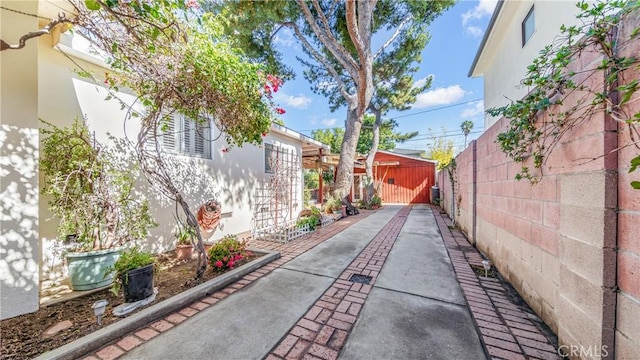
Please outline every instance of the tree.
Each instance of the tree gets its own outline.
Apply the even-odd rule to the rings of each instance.
[[[467,138],[469,134],[473,128],[473,122],[469,120],[466,120],[461,123],[461,129],[464,135],[464,146],[466,149],[467,139]]]
[[[344,128],[331,128],[329,129],[322,129],[314,130],[310,133],[312,138],[330,146],[331,153],[335,154],[339,154],[341,146],[344,136]]]
[[[313,90],[328,97],[334,110],[344,105],[347,111],[344,136],[341,146],[334,195],[345,199],[351,187],[353,175],[353,162],[365,114],[376,92],[374,64],[386,65],[381,60],[392,53],[400,55],[404,49],[409,49],[420,44],[415,41],[426,33],[428,24],[439,14],[454,3],[450,1],[423,1],[369,0],[338,2],[329,0],[308,2],[301,0],[294,2],[265,2],[243,1],[224,3],[222,8],[228,21],[227,28],[229,34],[233,34],[248,52],[270,63],[272,69],[282,70],[281,55],[272,45],[272,39],[281,28],[288,28],[292,31],[311,60],[300,60],[308,67],[304,74],[312,84]],[[372,48],[372,39],[375,34],[382,36],[389,35],[377,51]]]
[[[200,252],[196,276],[201,276],[206,267],[206,256],[197,220],[166,164],[156,138],[161,135],[173,113],[180,113],[198,121],[213,121],[229,144],[240,146],[244,143],[261,144],[262,134],[267,132],[274,116],[272,109],[271,93],[277,91],[282,81],[268,74],[262,65],[249,61],[224,38],[219,17],[200,13],[196,0],[170,0],[149,2],[102,0],[87,0],[83,2],[69,1],[74,10],[73,18],[69,18],[63,13],[39,30],[26,34],[14,46],[2,39],[0,51],[21,49],[26,41],[48,33],[56,26],[63,24],[75,25],[78,31],[93,41],[95,46],[108,55],[113,72],[106,74],[104,82],[112,92],[114,100],[118,101],[117,92],[121,87],[130,89],[139,96],[136,101],[144,106],[144,112],[137,111],[134,105],[122,102],[122,106],[128,109],[128,117],[140,118],[141,129],[137,136],[135,147],[138,161],[144,174],[151,184],[164,195],[176,202],[186,215],[188,225],[197,230],[197,248]],[[84,75],[91,76],[87,71],[81,71]],[[93,78],[100,83],[104,81]]]
[[[419,134],[415,132],[402,133],[394,131],[398,126],[397,122],[393,119],[389,119],[381,122],[382,123],[379,127],[379,148],[383,150],[391,150],[395,148],[396,143],[405,141],[413,138]],[[328,129],[322,129],[311,131],[311,137],[330,146],[332,153],[340,153],[340,146],[343,140],[344,134],[344,129],[340,128],[332,128]],[[358,140],[357,153],[362,154],[368,154],[373,146],[374,135],[376,118],[372,115],[367,115],[364,119],[360,136]]]
[[[428,149],[427,154],[428,159],[434,160],[438,162],[437,167],[438,170],[441,170],[447,167],[451,162],[454,157],[454,144],[452,140],[448,140],[443,137],[434,137]]]

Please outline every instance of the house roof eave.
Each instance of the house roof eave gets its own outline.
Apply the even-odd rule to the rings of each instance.
[[[469,77],[475,77],[481,75],[476,72],[476,68],[478,64],[493,30],[503,6],[505,0],[499,0],[495,8],[489,23],[481,41],[481,42],[467,75]]]

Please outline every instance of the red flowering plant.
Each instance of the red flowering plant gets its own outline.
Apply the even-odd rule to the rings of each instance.
[[[235,235],[227,235],[222,239],[211,247],[208,252],[210,264],[214,272],[223,272],[234,267],[236,264],[247,256],[246,246],[247,248],[247,242],[238,240]]]

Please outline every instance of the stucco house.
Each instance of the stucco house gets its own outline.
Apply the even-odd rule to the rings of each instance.
[[[506,105],[523,97],[529,90],[520,84],[525,75],[527,67],[538,54],[543,47],[553,42],[554,38],[560,34],[559,30],[562,24],[569,26],[576,25],[580,22],[575,16],[578,12],[577,1],[508,1],[500,0],[497,4],[468,74],[471,77],[483,77],[484,83],[484,108],[487,109]],[[484,130],[488,128],[498,120],[485,113],[485,119]]]
[[[509,119],[485,116],[485,132],[456,158],[455,182],[441,173],[438,181],[445,198],[455,198],[455,208],[446,200],[443,204],[473,245],[482,251],[558,337],[559,349],[573,359],[637,358],[640,351],[640,330],[635,319],[640,318],[640,250],[637,245],[640,231],[640,205],[637,192],[628,185],[638,175],[629,173],[629,162],[638,154],[627,131],[629,125],[616,120],[599,110],[583,123],[566,133],[543,163],[544,175],[536,185],[513,179],[521,168],[500,150],[495,138],[508,127]],[[579,24],[577,1],[528,1],[498,1],[468,75],[484,78],[484,108],[500,107],[523,98],[530,89],[520,85],[528,67],[544,46],[552,43],[560,33],[560,27]],[[570,62],[570,69],[577,72],[592,69],[603,61],[596,51],[585,51]],[[617,37],[627,40],[640,23],[636,10],[629,15],[617,29]],[[640,41],[636,39],[616,49],[620,56],[637,56]],[[564,100],[564,104],[575,104],[580,100],[570,93]],[[631,113],[638,112],[638,103],[627,105]],[[628,73],[628,79],[638,79],[636,68]],[[596,72],[594,84],[602,74]]]
[[[125,113],[118,102],[105,100],[109,94],[100,81],[109,67],[96,53],[89,50],[89,42],[76,33],[56,31],[51,34],[30,40],[22,50],[0,52],[1,91],[0,162],[2,169],[0,173],[0,292],[1,302],[0,318],[4,319],[37,310],[39,306],[39,292],[43,280],[61,277],[60,260],[53,257],[51,249],[57,238],[55,219],[51,219],[46,199],[39,195],[43,176],[38,170],[38,159],[40,119],[58,126],[69,126],[76,118],[84,119],[95,138],[103,144],[122,146],[121,139],[137,137],[138,124],[133,120],[125,121]],[[222,151],[229,147],[221,138],[217,141],[218,130],[212,125],[197,125],[191,120],[175,116],[162,140],[162,147],[171,157],[171,164],[178,185],[195,211],[199,205],[214,197],[222,204],[221,228],[209,235],[214,240],[226,235],[246,232],[270,222],[270,217],[263,214],[270,211],[275,199],[280,220],[294,220],[303,206],[303,157],[315,158],[320,151],[329,152],[327,146],[283,126],[273,125],[262,146],[247,145]],[[53,1],[3,1],[2,6],[12,10],[1,9],[1,38],[11,41],[46,24],[46,20],[25,14],[36,14],[44,19],[56,17],[60,3]],[[153,214],[159,225],[146,240],[137,245],[155,252],[169,251],[174,247],[174,204],[161,196],[140,177],[137,183],[149,199]],[[287,167],[286,197],[275,194],[269,184],[276,173],[274,157]],[[132,104],[135,97],[123,90],[115,95],[124,102]],[[99,81],[93,81],[76,73],[79,67],[95,74]]]

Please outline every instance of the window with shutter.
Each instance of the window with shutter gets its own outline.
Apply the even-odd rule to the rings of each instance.
[[[178,148],[179,140],[179,134],[177,131],[177,117],[173,117],[169,118],[169,121],[165,123],[161,126],[161,134],[160,136],[161,140],[161,144],[164,150],[168,152],[179,152],[179,146]]]
[[[165,123],[160,128],[158,141],[164,151],[196,157],[211,158],[210,144],[211,140],[211,131],[209,123],[197,123],[192,120],[178,115],[174,115]]]

